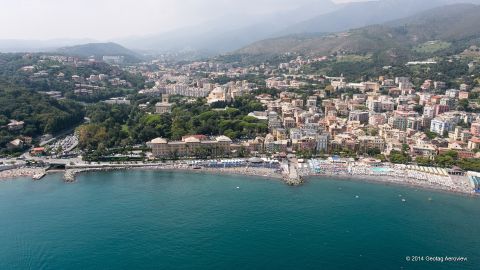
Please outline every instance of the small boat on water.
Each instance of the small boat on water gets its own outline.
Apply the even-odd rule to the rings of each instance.
[[[199,166],[194,166],[193,169],[198,170],[203,168]]]
[[[46,174],[45,172],[41,172],[43,173],[38,173],[33,175],[32,178],[34,180],[39,180],[43,178]]]

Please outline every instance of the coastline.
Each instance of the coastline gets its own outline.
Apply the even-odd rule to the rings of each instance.
[[[63,178],[66,183],[71,183],[76,181],[76,177],[81,173],[92,172],[130,170],[141,170],[208,174],[243,176],[277,180],[287,183],[286,175],[281,173],[275,169],[260,167],[242,167],[220,168],[207,168],[203,167],[199,169],[183,164],[155,164],[149,165],[141,164],[120,165],[96,166],[92,165],[86,166],[69,167],[65,170],[56,170],[48,171],[47,174],[56,173],[64,173]],[[474,197],[480,195],[468,190],[463,189],[453,189],[446,186],[438,185],[434,185],[428,182],[406,177],[401,178],[387,175],[372,175],[343,173],[335,174],[317,174],[307,173],[300,176],[306,180],[315,180],[315,178],[325,178],[343,181],[357,181],[388,185],[409,187],[440,192],[447,192],[453,194],[459,194]],[[44,168],[36,168],[23,167],[0,172],[0,180],[7,179],[12,179],[22,177],[32,177],[37,174],[45,172]]]
[[[137,166],[133,167],[123,166],[118,166],[114,167],[96,168],[68,169],[65,171],[64,178],[65,182],[75,182],[78,174],[89,172],[111,171],[126,170],[138,170],[157,171],[172,172],[195,173],[226,175],[244,176],[261,178],[268,179],[281,180],[283,179],[283,175],[274,171],[275,170],[264,168],[243,167],[231,168],[208,168],[194,169],[190,167],[186,167],[164,166]]]
[[[45,169],[43,168],[22,167],[18,168],[1,171],[0,174],[0,182],[1,180],[5,180],[12,179],[22,177],[32,177],[39,174],[44,173],[45,173]]]
[[[377,184],[382,184],[388,186],[398,186],[432,191],[472,197],[478,197],[479,195],[473,192],[469,192],[457,190],[453,190],[440,186],[429,185],[424,183],[403,182],[391,177],[382,176],[362,175],[355,175],[339,174],[335,175],[319,174],[313,174],[311,175],[305,176],[306,180],[313,180],[320,179],[324,178],[333,179],[337,181],[348,181],[363,182]]]
[[[162,168],[158,169],[144,168],[135,168],[138,170],[150,170],[154,171],[177,172],[190,173],[203,174],[207,174],[226,175],[241,176],[261,178],[275,180],[281,180],[283,179],[282,175],[270,172],[267,174],[262,174],[262,172],[258,170],[251,171],[252,168],[245,168],[244,167],[245,171],[225,169],[208,169],[204,168],[200,169],[184,169],[174,168],[166,169]]]
[[[79,170],[75,172],[75,177],[78,173],[101,171],[128,170],[142,170],[159,171],[172,172],[195,173],[221,175],[229,175],[253,177],[285,181],[284,175],[272,171],[274,170],[263,168],[250,168],[246,167],[234,168],[209,168],[195,169],[186,167],[160,166],[137,166],[135,167],[121,167],[99,168],[94,168]],[[327,178],[342,181],[357,181],[378,184],[416,188],[420,189],[474,197],[478,196],[476,193],[459,190],[453,190],[446,187],[432,185],[427,183],[423,183],[412,181],[400,181],[394,177],[381,175],[364,175],[342,174],[311,174],[302,176],[306,181],[317,178]]]

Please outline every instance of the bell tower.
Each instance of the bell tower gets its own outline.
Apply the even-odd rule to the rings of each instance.
[[[162,97],[162,103],[169,103],[169,95],[167,94],[163,94]]]

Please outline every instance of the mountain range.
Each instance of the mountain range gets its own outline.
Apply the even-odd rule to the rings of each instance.
[[[351,29],[375,24],[379,24],[398,19],[404,18],[437,7],[460,3],[480,3],[478,0],[426,0],[422,1],[414,0],[383,0],[379,1],[353,2],[329,13],[316,16],[285,28],[281,33],[286,34],[311,33],[336,32],[345,31]]]
[[[314,4],[304,6],[285,12],[274,13],[266,15],[250,16],[245,16],[241,14],[228,14],[220,16],[210,21],[196,25],[192,27],[187,27],[164,33],[148,36],[132,37],[116,40],[118,43],[130,48],[151,52],[171,52],[194,51],[200,52],[206,55],[214,55],[235,50],[256,41],[281,35],[282,30],[290,25],[295,24],[301,21],[306,17],[308,18],[328,13],[337,9],[343,5],[336,5],[329,0],[319,0]]]
[[[225,16],[207,23],[166,33],[144,37],[127,38],[116,42],[131,48],[157,52],[195,50],[208,55],[214,55],[236,50],[256,41],[294,34],[319,33],[333,33],[375,24],[379,24],[406,17],[437,7],[461,2],[480,3],[480,0],[429,0],[425,1],[411,0],[386,0],[359,2],[354,2],[346,4],[335,4],[329,0],[319,0],[313,5],[304,6],[287,12],[243,20],[243,17]]]
[[[465,43],[478,42],[480,37],[480,5],[468,4],[455,4],[430,9],[415,15],[381,24],[372,25],[334,34],[310,34],[292,35],[259,41],[234,52],[233,54],[246,55],[283,54],[288,52],[293,53],[316,55],[329,55],[334,53],[353,54],[383,53],[393,58],[402,51],[411,54],[416,47],[428,42],[445,43],[447,47],[452,43]]]
[[[75,48],[64,48],[86,43],[92,52],[86,53],[85,48],[81,50],[87,54],[97,55],[101,46],[105,49],[116,51],[120,45],[138,52],[151,54],[184,52],[197,56],[210,56],[232,52],[241,53],[281,53],[287,51],[299,51],[312,49],[312,52],[323,53],[338,50],[351,50],[365,48],[375,48],[381,46],[372,41],[376,35],[384,35],[391,31],[385,28],[394,27],[390,23],[406,18],[415,19],[416,14],[423,14],[429,10],[448,5],[464,2],[480,4],[480,0],[430,0],[426,1],[412,0],[384,0],[335,4],[329,0],[319,0],[314,3],[299,7],[293,10],[254,16],[242,16],[242,14],[224,14],[209,22],[164,33],[154,35],[120,38],[112,41],[118,46],[113,47],[112,43],[102,43],[94,48],[91,40],[59,40],[39,41],[17,40],[0,40],[0,52],[19,52],[23,51],[36,52],[50,52],[79,53]],[[350,31],[347,37],[340,33],[352,29],[363,29]],[[382,25],[385,33],[380,32],[381,27],[366,27],[372,25]],[[123,51],[122,55],[132,55],[136,53]],[[359,30],[370,36],[361,37]],[[434,24],[449,26],[432,20]],[[461,28],[454,32],[462,33]],[[383,42],[389,40],[382,37]],[[456,23],[460,27],[465,27]]]

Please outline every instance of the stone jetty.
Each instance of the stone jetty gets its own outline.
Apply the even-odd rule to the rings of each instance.
[[[284,180],[287,185],[292,186],[298,186],[303,184],[304,183],[303,179],[299,174],[297,168],[295,164],[291,162],[289,162],[285,169],[289,170],[285,172]]]
[[[103,171],[120,170],[129,168],[126,166],[122,166],[108,167],[102,166],[104,167],[89,167],[74,169],[66,169],[63,177],[64,181],[65,182],[70,183],[75,182],[76,178],[76,175],[83,172],[98,171]]]

